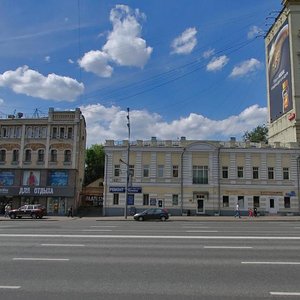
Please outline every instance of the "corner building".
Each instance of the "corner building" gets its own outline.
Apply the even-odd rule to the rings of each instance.
[[[8,202],[12,203],[13,208],[17,208],[24,204],[34,204],[38,203],[44,205],[47,209],[47,213],[51,215],[64,215],[71,204],[75,211],[79,205],[79,196],[82,186],[84,171],[84,163],[86,139],[86,127],[85,120],[79,108],[74,111],[55,111],[50,107],[47,117],[34,117],[30,118],[24,117],[21,112],[16,115],[10,115],[6,118],[0,119],[0,201],[1,209]]]
[[[128,215],[132,207],[138,211],[153,207],[166,207],[172,215],[215,215],[233,215],[237,202],[243,215],[248,214],[248,210],[256,208],[260,214],[298,214],[300,209],[298,197],[299,192],[297,162],[300,151],[297,143],[280,144],[278,142],[272,145],[246,142],[237,142],[234,138],[227,142],[186,140],[183,136],[180,141],[158,141],[155,137],[148,141],[138,141],[130,144],[129,161],[129,182],[127,203]],[[105,144],[106,164],[104,188],[104,205],[105,215],[124,215],[127,173],[127,161],[128,141],[118,142],[109,139]]]

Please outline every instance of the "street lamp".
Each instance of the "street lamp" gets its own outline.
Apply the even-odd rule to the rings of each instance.
[[[300,156],[298,156],[297,159],[297,179],[298,195],[298,206],[299,216],[300,214]]]
[[[127,209],[128,195],[129,177],[129,166],[130,148],[130,118],[129,113],[130,109],[128,107],[127,109],[127,119],[128,137],[127,154],[126,172],[126,186],[125,197],[125,201],[124,216],[126,220],[127,218]]]

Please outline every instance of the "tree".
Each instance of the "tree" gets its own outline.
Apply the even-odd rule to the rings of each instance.
[[[87,185],[99,178],[104,178],[104,172],[105,154],[104,150],[103,145],[94,144],[89,149],[88,147],[86,151],[85,168],[85,177],[84,184]]]
[[[251,131],[250,132],[246,131],[243,136],[243,140],[245,141],[256,142],[263,142],[267,143],[268,141],[268,129],[265,124],[258,126]]]

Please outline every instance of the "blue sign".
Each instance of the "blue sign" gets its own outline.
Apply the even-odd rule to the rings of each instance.
[[[130,205],[134,205],[134,195],[133,194],[129,194],[127,200],[127,204]]]
[[[114,193],[125,193],[126,189],[125,187],[109,187],[109,192]],[[128,193],[140,193],[142,192],[142,188],[140,187],[128,187]]]

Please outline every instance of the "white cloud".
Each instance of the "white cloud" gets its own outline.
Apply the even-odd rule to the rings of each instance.
[[[226,55],[223,55],[223,56],[211,58],[213,59],[208,63],[207,68],[206,66],[207,71],[215,71],[220,70],[228,63],[229,59]]]
[[[261,108],[257,104],[247,108],[238,115],[230,116],[223,120],[213,120],[192,112],[189,116],[168,122],[164,121],[160,115],[142,110],[134,110],[130,112],[131,132],[132,140],[148,140],[153,136],[163,140],[176,140],[177,137],[184,136],[188,139],[203,140],[215,139],[222,140],[227,140],[231,136],[235,136],[239,139],[245,131],[249,131],[259,125],[266,123],[267,117],[267,108]],[[127,125],[127,111],[115,106],[105,107],[100,104],[94,104],[80,107],[82,111],[87,123],[88,145],[99,143],[103,143],[108,139],[119,140],[127,139],[128,135]]]
[[[47,62],[50,62],[51,58],[50,56],[46,56],[44,60]]]
[[[241,77],[247,75],[256,71],[261,68],[262,64],[261,62],[254,58],[252,58],[250,59],[245,61],[241,63],[234,67],[230,75],[230,77]]]
[[[70,64],[74,64],[74,61],[73,60],[69,58],[68,61]]]
[[[113,68],[109,65],[108,64],[109,59],[109,55],[106,53],[102,51],[95,51],[86,52],[82,59],[78,61],[79,65],[87,71],[92,72],[96,74],[101,77],[111,77],[113,70]]]
[[[0,98],[0,105],[4,104],[4,99]]]
[[[18,67],[15,71],[7,71],[0,75],[0,86],[5,87],[12,89],[15,93],[20,94],[25,94],[28,96],[36,97],[48,100],[63,101],[75,101],[76,97],[83,93],[84,89],[84,85],[73,79],[69,77],[60,76],[55,74],[50,74],[46,77],[35,70],[31,70],[28,66]]]
[[[171,53],[178,54],[188,54],[192,52],[195,47],[197,43],[197,41],[196,36],[197,32],[196,28],[192,27],[194,28],[189,28],[184,31],[181,35],[175,38],[171,44],[171,48],[173,49]]]
[[[248,39],[252,39],[263,33],[263,30],[257,26],[253,25],[255,26],[251,26],[247,35]]]
[[[142,27],[138,21],[145,19],[145,15],[137,9],[133,10],[129,7],[125,5],[117,5],[110,11],[110,20],[114,29],[108,34],[107,41],[101,50],[86,52],[83,58],[78,61],[80,66],[88,72],[92,72],[102,77],[110,77],[113,71],[113,67],[110,64],[114,63],[121,66],[131,66],[143,68],[149,59],[154,48],[147,47],[145,40],[141,38],[141,33]]]
[[[207,51],[203,52],[202,56],[206,59],[210,58],[214,53],[215,51],[215,49],[208,49]]]

